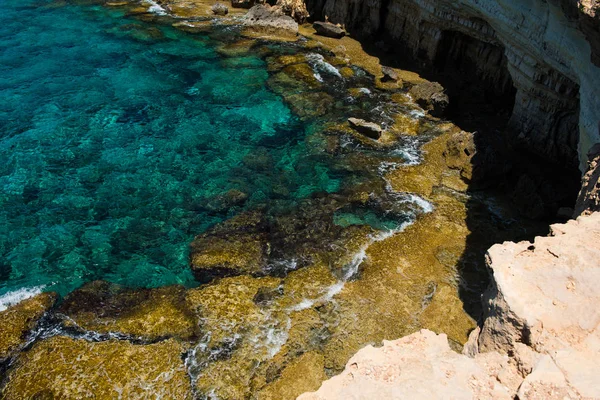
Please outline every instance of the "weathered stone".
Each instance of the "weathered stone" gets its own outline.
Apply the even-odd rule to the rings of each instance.
[[[6,384],[0,393],[0,397],[7,400],[28,399],[45,399],[62,398],[66,399],[89,398],[125,398],[148,399],[159,397],[174,399],[191,399],[192,395],[190,382],[181,355],[187,350],[173,339],[150,345],[135,345],[125,341],[90,342],[61,336],[56,336],[37,343],[29,351],[21,354],[7,375]]]
[[[583,214],[589,214],[596,211],[600,211],[600,142],[592,147],[588,153],[588,165],[587,170],[582,179],[582,187],[579,194],[575,208],[574,215],[576,217]]]
[[[358,132],[372,139],[377,140],[381,137],[383,130],[378,124],[372,122],[368,122],[362,119],[353,118],[349,118],[348,121],[351,127]]]
[[[324,382],[318,392],[302,394],[297,400],[364,399],[426,399],[447,398],[468,400],[473,399],[512,399],[511,392],[506,386],[501,384],[488,368],[489,358],[494,357],[494,361],[503,364],[508,368],[507,359],[496,354],[477,360],[456,353],[450,349],[445,335],[438,335],[426,329],[394,341],[383,341],[383,347],[377,348],[367,346],[361,350],[348,361],[344,372]]]
[[[296,35],[298,31],[298,23],[291,17],[283,13],[279,8],[266,5],[256,5],[250,9],[243,19],[243,24],[256,30],[263,31],[269,33],[286,32],[290,34]]]
[[[346,34],[345,30],[338,26],[328,22],[317,21],[313,23],[313,27],[318,35],[334,38],[338,39],[344,37]]]
[[[223,16],[227,15],[229,11],[228,7],[225,4],[221,3],[215,3],[211,8],[211,12],[212,10],[213,14]]]
[[[383,65],[382,70],[382,75],[383,75],[381,79],[382,82],[396,82],[399,80],[399,76],[397,72],[392,68]]]
[[[427,111],[433,116],[438,117],[442,117],[449,104],[449,97],[445,94],[445,90],[439,83],[433,82],[427,82],[413,86],[409,92],[417,104]]]
[[[280,8],[284,14],[289,16],[293,18],[296,22],[300,24],[304,23],[309,16],[304,0],[277,0],[276,6]]]
[[[33,330],[40,319],[54,303],[57,297],[55,293],[42,293],[30,298],[24,300],[17,304],[11,306],[7,309],[0,312],[0,364],[17,353],[25,343],[27,334]]]
[[[181,286],[169,286],[153,289],[133,289],[103,281],[95,281],[87,284],[68,295],[57,311],[67,316],[65,324],[79,329],[101,333],[115,332],[149,340],[154,340],[171,337],[175,337],[184,340],[189,340],[197,335],[197,321],[187,307],[185,299],[185,288]]]

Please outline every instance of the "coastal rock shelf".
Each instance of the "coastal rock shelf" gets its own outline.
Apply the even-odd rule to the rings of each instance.
[[[213,0],[100,1],[8,0],[0,25],[1,62],[9,66],[3,75],[0,151],[6,161],[0,171],[0,287],[0,333],[0,399],[85,397],[262,400],[420,397],[505,398],[600,397],[589,371],[598,370],[598,313],[589,314],[598,298],[599,233],[597,151],[592,152],[576,212],[580,219],[548,228],[549,221],[571,217],[582,154],[598,136],[591,126],[598,114],[591,90],[598,85],[592,3],[576,11],[570,2],[532,0],[523,5],[508,1],[350,0],[233,1],[227,10]],[[389,61],[399,54],[436,83]],[[29,30],[18,29],[23,18],[29,20]],[[323,36],[322,25],[339,33]],[[566,42],[575,51],[571,56],[561,47]]]
[[[425,330],[395,341],[385,342],[381,348],[366,347],[350,358],[343,373],[325,382],[317,392],[301,395],[298,400],[326,400],[355,398],[416,399],[446,398],[467,399],[543,399],[600,399],[597,373],[600,369],[600,313],[597,307],[600,298],[600,213],[594,213],[563,224],[552,225],[550,237],[536,237],[534,242],[506,243],[493,246],[488,253],[488,265],[493,276],[490,287],[483,297],[485,318],[482,329],[473,332],[461,355],[449,350],[446,336]]]

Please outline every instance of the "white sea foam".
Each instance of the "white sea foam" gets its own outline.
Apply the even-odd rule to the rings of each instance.
[[[160,15],[167,15],[167,14],[166,10],[153,0],[145,0],[144,2],[149,5],[148,11],[155,14]]]
[[[324,57],[322,55],[315,53],[311,53],[306,56],[309,63],[317,75],[319,71],[328,73],[337,76],[338,78],[342,78],[342,76],[338,70],[332,65],[325,61]]]
[[[18,289],[18,290],[8,292],[0,296],[0,311],[4,311],[9,307],[18,303],[24,300],[32,297],[42,292],[45,286],[44,285],[38,286]]]

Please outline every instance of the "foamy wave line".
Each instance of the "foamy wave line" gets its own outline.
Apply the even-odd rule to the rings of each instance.
[[[0,311],[4,311],[9,307],[19,303],[24,300],[32,297],[42,292],[46,285],[41,285],[39,286],[22,288],[17,290],[8,292],[0,296]]]
[[[149,12],[159,15],[167,15],[167,11],[157,3],[155,1],[151,0],[144,0],[145,3],[151,5],[148,9]]]

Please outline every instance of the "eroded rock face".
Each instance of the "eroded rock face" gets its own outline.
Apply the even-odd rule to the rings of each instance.
[[[20,355],[16,363],[9,371],[5,386],[0,393],[0,397],[7,400],[29,398],[45,399],[62,398],[68,399],[83,398],[125,398],[148,399],[158,397],[176,399],[192,399],[190,382],[181,356],[186,349],[173,339],[150,345],[135,345],[125,341],[90,342],[61,336],[57,336],[35,344],[32,349]]]
[[[375,40],[381,33],[391,48],[407,52],[420,61],[438,68],[453,67],[470,75],[476,75],[489,92],[488,97],[506,97],[501,103],[515,99],[510,122],[513,141],[526,149],[563,165],[585,167],[585,155],[592,145],[600,140],[596,125],[600,117],[600,76],[598,51],[600,47],[597,2],[591,1],[580,3],[573,0],[547,1],[538,0],[526,2],[511,0],[480,1],[470,0],[451,1],[415,0],[366,1],[360,0],[305,0],[313,18],[322,19],[327,15],[331,22],[344,24],[350,32]]]
[[[57,297],[55,293],[42,293],[10,307],[0,313],[0,364],[16,354],[22,347],[25,343],[26,337],[29,332],[34,329],[39,320],[54,303]]]
[[[575,208],[575,217],[584,214],[589,214],[596,211],[600,211],[600,142],[589,150],[588,157],[588,169],[582,180],[582,186]]]

